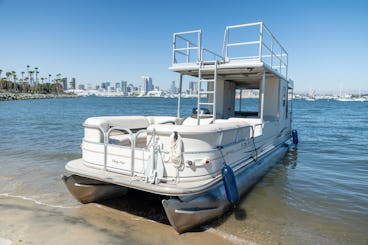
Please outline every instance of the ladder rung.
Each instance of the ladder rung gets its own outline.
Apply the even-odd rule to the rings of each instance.
[[[214,79],[207,79],[209,80],[205,79],[200,79],[199,82],[214,82]]]
[[[203,61],[202,64],[205,65],[213,65],[217,62],[215,61]]]
[[[212,105],[213,107],[214,103],[197,103],[200,105]]]
[[[207,116],[213,116],[213,114],[204,114]]]

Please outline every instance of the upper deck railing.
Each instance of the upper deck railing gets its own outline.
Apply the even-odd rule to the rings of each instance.
[[[287,78],[288,74],[288,53],[267,27],[261,22],[253,23],[239,25],[227,26],[225,31],[222,55],[219,55],[209,50],[202,47],[202,31],[198,30],[186,32],[174,33],[173,36],[173,50],[172,65],[190,63],[196,63],[216,60],[220,62],[230,62],[233,60],[241,60],[245,62],[262,62],[271,68]]]

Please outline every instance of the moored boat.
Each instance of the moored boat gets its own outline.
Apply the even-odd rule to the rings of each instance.
[[[71,193],[82,203],[93,202],[125,194],[131,188],[166,196],[162,201],[167,216],[172,226],[180,233],[207,222],[221,215],[238,202],[240,197],[253,185],[275,164],[283,158],[288,148],[287,141],[291,138],[293,80],[288,79],[288,54],[263,22],[226,27],[222,56],[203,48],[201,30],[174,33],[172,64],[169,69],[180,74],[177,116],[117,116],[88,118],[84,124],[84,136],[82,144],[82,158],[68,162],[66,166],[67,173],[63,179]],[[196,78],[197,104],[190,116],[182,117],[181,104],[183,82],[185,75]],[[258,40],[247,39],[244,35],[236,36],[241,32],[255,31]],[[257,94],[256,107],[243,97],[247,93]],[[244,38],[239,41],[231,43],[233,39]]]

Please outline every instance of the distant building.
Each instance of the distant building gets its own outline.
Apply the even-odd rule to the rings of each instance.
[[[107,90],[109,86],[110,87],[111,86],[110,82],[105,82],[101,83],[101,88]]]
[[[178,92],[176,86],[175,85],[175,81],[172,81],[171,84],[170,88],[170,92],[173,94],[176,94]]]
[[[76,87],[76,79],[74,78],[73,77],[69,83],[70,89],[75,89]]]
[[[87,91],[88,90],[92,90],[93,87],[91,83],[87,83],[86,86]]]
[[[127,88],[127,92],[130,93],[134,91],[137,91],[139,89],[135,88],[133,84],[129,84]]]
[[[78,87],[79,90],[85,90],[85,88],[84,84],[79,84]]]
[[[152,80],[152,78],[148,76],[143,76],[141,77],[143,81],[143,83],[140,91],[142,95],[143,94],[147,94],[146,93],[153,90],[154,88]]]
[[[116,84],[115,82],[115,88],[116,90],[121,88],[121,83],[117,82]]]
[[[198,83],[194,81],[189,81],[189,94],[197,94],[198,92]]]
[[[127,89],[127,81],[121,81],[121,88],[122,92],[127,93],[128,92]]]
[[[61,82],[64,90],[67,90],[68,88],[67,78],[65,77],[61,79]]]

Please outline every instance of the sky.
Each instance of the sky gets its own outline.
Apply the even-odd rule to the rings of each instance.
[[[13,70],[19,73],[26,70],[27,65],[39,68],[40,77],[61,73],[63,77],[76,78],[78,84],[99,84],[106,81],[114,83],[125,80],[136,85],[142,84],[141,75],[151,76],[154,84],[167,89],[173,80],[178,81],[179,75],[168,70],[172,56],[172,33],[177,32],[202,29],[204,46],[221,54],[225,26],[230,25],[263,21],[289,53],[289,78],[295,81],[295,91],[304,92],[316,91],[317,93],[344,92],[368,92],[368,72],[364,72],[368,64],[368,1],[353,0],[341,1],[316,0],[300,1],[250,1],[246,0],[222,1],[205,1],[193,0],[179,1],[74,0],[0,0],[0,69],[4,72]]]

